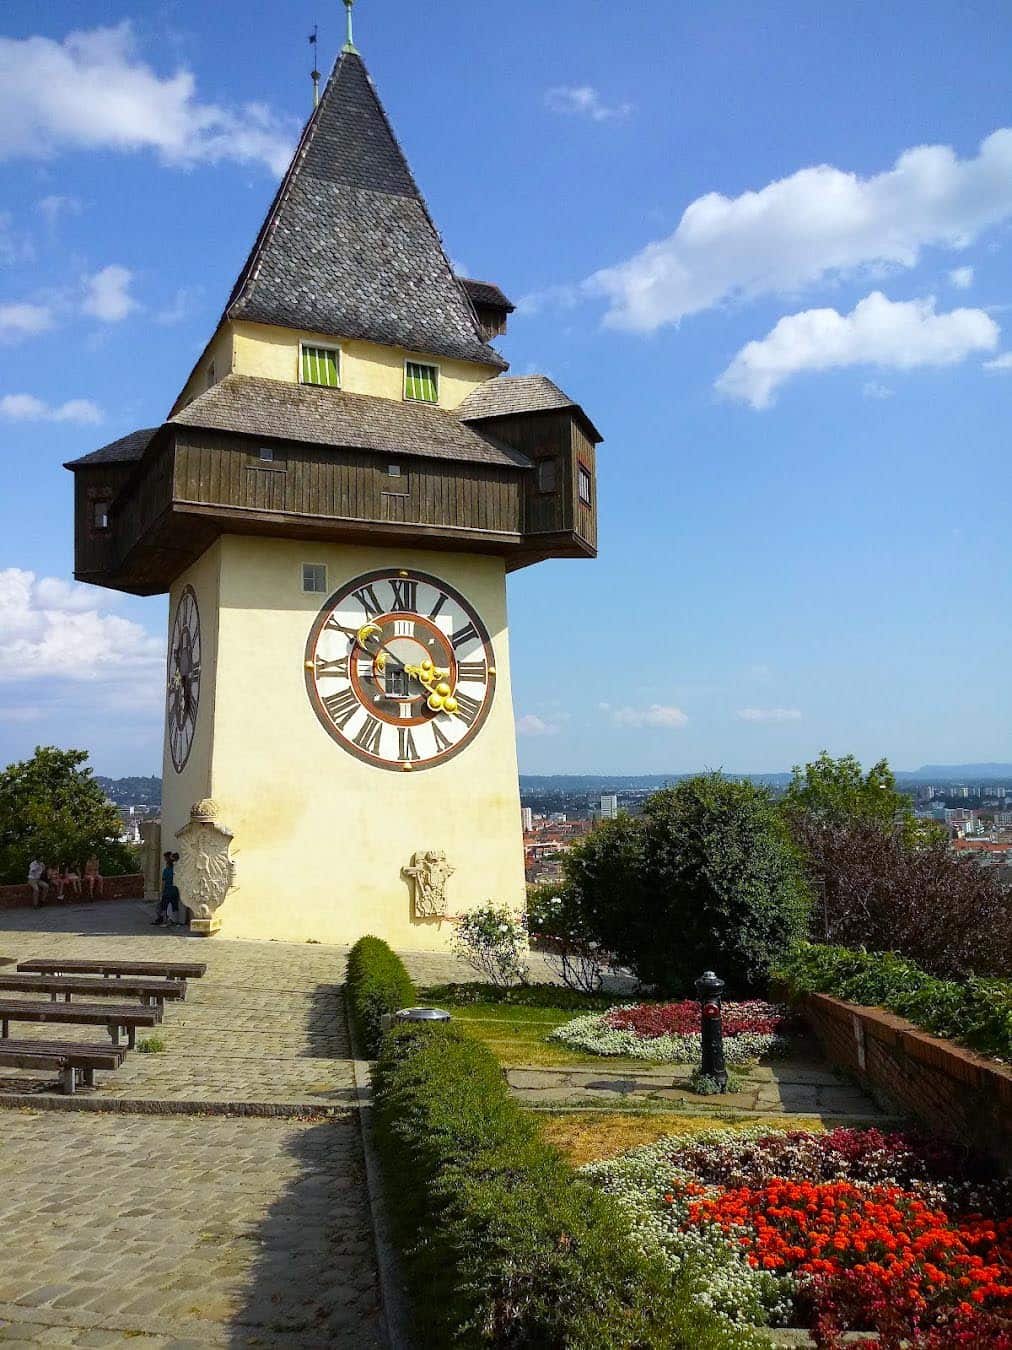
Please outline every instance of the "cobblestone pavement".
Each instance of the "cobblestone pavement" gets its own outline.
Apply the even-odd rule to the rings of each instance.
[[[365,1350],[382,1345],[375,1262],[352,1066],[339,999],[345,952],[338,948],[301,944],[201,941],[150,926],[151,906],[130,903],[0,913],[0,956],[105,956],[111,959],[202,959],[209,965],[205,978],[190,982],[185,1003],[168,1005],[158,1034],[167,1044],[163,1054],[128,1053],[123,1067],[71,1101],[85,1105],[118,1104],[129,1111],[11,1109],[0,1112],[0,1340],[39,1345],[245,1346],[354,1347]],[[251,1103],[286,1111],[286,1118],[264,1119],[233,1115],[134,1114],[139,1111],[242,1109]],[[37,1107],[65,1104],[45,1076],[5,1072],[4,1088],[34,1082]],[[101,1039],[93,1028],[60,1027],[59,1038]],[[53,1036],[52,1029],[14,1023],[18,1037]]]

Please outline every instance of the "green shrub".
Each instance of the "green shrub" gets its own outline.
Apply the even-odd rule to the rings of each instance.
[[[554,984],[536,983],[501,989],[484,982],[458,982],[427,987],[420,991],[425,1002],[443,1007],[462,1007],[476,1005],[499,1005],[569,1011],[605,1011],[614,1006],[617,1000],[615,993],[585,993]]]
[[[762,990],[770,971],[805,934],[810,894],[783,819],[765,790],[710,774],[698,776],[650,796],[640,817],[621,816],[600,826],[566,856],[563,867],[596,938],[620,965],[629,967],[641,981],[676,996],[692,996],[694,979],[710,968],[727,981],[729,995]]]
[[[345,987],[350,1016],[358,1039],[366,1054],[373,1058],[378,1052],[382,1036],[381,1020],[383,1016],[414,1004],[416,997],[414,986],[403,963],[386,942],[372,936],[364,936],[352,948],[348,957]]]
[[[509,1095],[498,1061],[487,1048],[452,1027],[399,1027],[386,1037],[374,1079],[378,1139],[388,1192],[397,1198],[392,1217],[415,1299],[415,1328],[419,1345],[525,1347],[547,1350],[736,1350],[766,1344],[730,1325],[692,1299],[689,1284],[675,1281],[659,1259],[638,1249],[627,1221],[613,1200],[579,1179],[558,1152],[544,1141],[535,1118],[521,1109]]]
[[[1005,1060],[1012,1059],[1012,980],[970,978],[960,982],[935,978],[911,962],[891,953],[872,953],[840,947],[804,944],[775,973],[775,978],[784,983],[793,999],[809,993],[823,993],[857,1004],[885,1007],[931,1033],[956,1040],[982,1053]]]

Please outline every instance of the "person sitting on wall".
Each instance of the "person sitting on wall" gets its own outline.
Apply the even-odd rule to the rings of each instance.
[[[103,894],[104,880],[100,872],[100,865],[96,854],[92,854],[84,865],[83,878],[88,894],[88,899],[101,898]]]
[[[48,895],[49,887],[45,879],[45,865],[39,859],[33,859],[29,867],[27,880],[33,895],[33,906],[38,908]]]
[[[61,892],[68,887],[72,897],[79,899],[81,895],[81,882],[79,874],[72,864],[65,862],[60,866]]]
[[[182,909],[179,890],[174,881],[174,866],[180,855],[176,853],[170,851],[163,854],[165,865],[162,872],[162,891],[156,918],[153,922],[153,926],[169,925],[173,922],[180,922]],[[174,909],[177,916],[176,920],[169,920],[168,913],[170,909]]]
[[[60,866],[46,864],[43,878],[55,896],[56,903],[62,903],[64,888],[62,877],[62,871]]]

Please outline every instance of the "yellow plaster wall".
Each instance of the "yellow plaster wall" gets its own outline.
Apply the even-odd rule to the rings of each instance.
[[[406,549],[392,557],[390,549],[226,536],[217,543],[221,625],[214,673],[215,723],[210,792],[221,807],[221,820],[234,832],[239,882],[219,912],[224,936],[351,943],[365,933],[375,933],[402,950],[445,948],[452,924],[411,919],[409,886],[399,872],[417,849],[440,848],[456,870],[447,887],[452,911],[458,913],[489,897],[522,906],[525,894],[515,736],[509,671],[504,562],[497,558]],[[493,636],[498,684],[489,718],[468,749],[444,764],[415,774],[397,774],[360,762],[335,743],[318,722],[305,691],[303,664],[306,638],[323,597],[301,592],[301,563],[326,563],[330,591],[363,572],[392,564],[430,571],[461,591],[476,608]],[[166,825],[174,830],[185,816],[176,802],[196,789],[193,777],[185,790],[175,782],[166,791]],[[193,580],[202,610],[212,607],[213,568]],[[207,681],[203,686],[198,735],[208,731]],[[208,554],[187,575],[196,577]],[[167,763],[166,782],[175,777]]]
[[[168,621],[170,637],[180,595],[187,584],[192,586],[196,595],[200,622],[201,650],[201,682],[197,722],[189,756],[181,774],[176,774],[166,735],[163,754],[162,849],[166,851],[176,846],[175,833],[188,821],[191,805],[210,795],[211,789],[216,668],[221,545],[218,540],[171,587]]]
[[[233,341],[232,324],[225,322],[220,325],[196,365],[172,408],[172,413],[176,412],[209,387],[207,380],[208,368],[213,362],[215,369],[215,384],[233,370]]]
[[[403,397],[404,363],[409,359],[439,365],[439,406],[447,410],[455,409],[473,389],[497,373],[492,367],[413,352],[400,348],[277,327],[241,321],[234,324],[233,368],[235,373],[290,382],[299,381],[299,341],[339,347],[341,386],[345,391],[401,401]]]

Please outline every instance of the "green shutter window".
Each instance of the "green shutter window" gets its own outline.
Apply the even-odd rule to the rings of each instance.
[[[405,372],[405,399],[434,403],[438,402],[438,371],[437,366],[407,362]]]
[[[334,349],[302,345],[302,383],[335,388],[339,386],[338,350]]]

